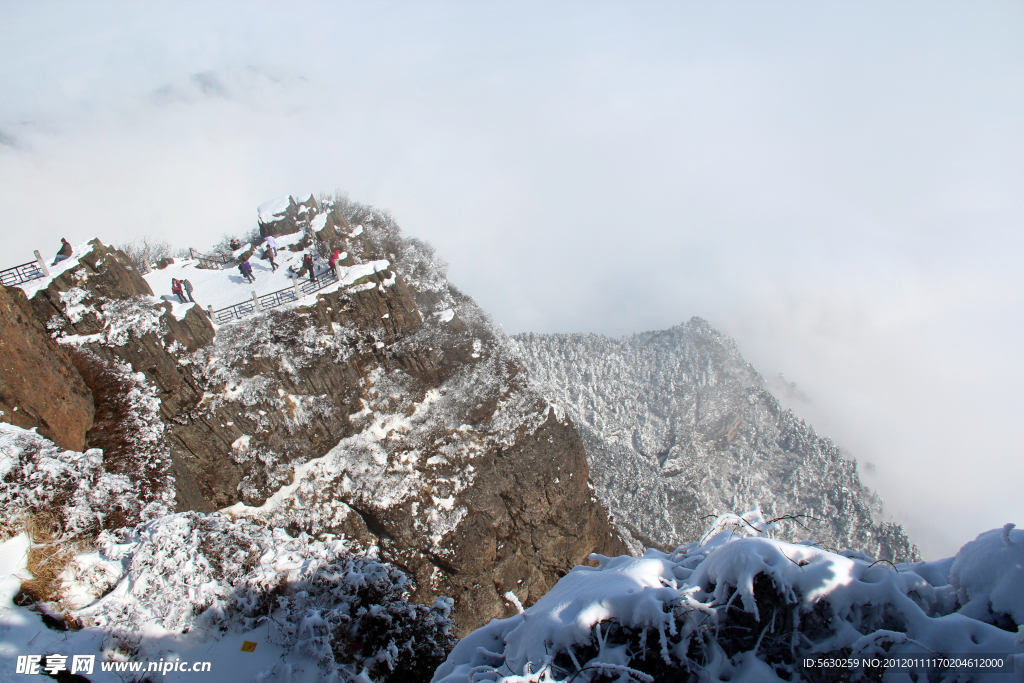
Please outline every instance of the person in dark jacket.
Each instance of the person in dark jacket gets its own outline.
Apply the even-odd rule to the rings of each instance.
[[[255,278],[252,273],[252,268],[248,260],[244,260],[238,267],[241,274],[251,283],[255,282]]]
[[[184,295],[182,282],[180,280],[172,278],[172,293],[178,296],[179,300],[183,303],[187,302],[187,301]]]
[[[310,279],[309,280],[310,283],[316,283],[316,279],[315,268],[312,257],[308,252],[303,258],[303,271],[308,270]],[[301,270],[300,275],[301,277]]]
[[[192,295],[193,290],[193,286],[188,279],[182,281],[183,288],[190,302],[195,303],[195,301]]]
[[[278,267],[275,261],[275,257],[276,253],[274,249],[270,247],[266,247],[264,251],[264,258],[269,260],[272,266],[272,272],[275,272]]]
[[[51,265],[55,265],[59,262],[65,260],[71,256],[73,252],[72,246],[70,244],[65,238],[61,238],[62,245]]]

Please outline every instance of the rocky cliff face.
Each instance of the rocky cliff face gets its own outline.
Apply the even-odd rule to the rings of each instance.
[[[65,349],[73,349],[96,397],[118,391],[96,364],[141,372],[157,397],[167,455],[146,459],[157,478],[172,476],[178,510],[214,511],[287,529],[291,533],[342,534],[364,545],[378,545],[381,557],[409,571],[417,580],[416,600],[452,595],[457,625],[468,629],[514,611],[505,595],[508,590],[529,604],[592,551],[607,554],[625,550],[589,486],[585,450],[571,422],[534,390],[512,349],[474,302],[449,286],[429,246],[404,238],[386,213],[342,201],[309,217],[306,235],[325,251],[343,248],[352,277],[287,306],[215,328],[199,307],[182,308],[152,297],[149,286],[122,255],[95,242],[79,264],[33,290],[32,309]],[[92,445],[117,452],[117,441],[92,432]],[[104,424],[115,424],[116,413],[106,412]]]
[[[261,205],[258,210],[258,220],[261,237],[293,234],[298,232],[304,227],[309,227],[310,220],[319,213],[319,205],[314,196],[310,195],[299,201],[290,196]]]
[[[30,304],[21,290],[0,285],[0,420],[26,429],[37,428],[38,433],[67,449],[81,451],[85,449],[87,431],[92,425],[94,410],[92,395],[65,351],[58,346],[34,315]]]
[[[669,549],[700,536],[708,516],[763,506],[766,516],[804,515],[781,523],[785,538],[810,539],[829,547],[864,549],[876,557],[894,560],[916,559],[917,551],[899,525],[878,522],[882,501],[860,483],[855,460],[845,457],[837,446],[787,410],[766,390],[762,378],[741,356],[735,342],[696,317],[682,326],[616,340],[596,335],[519,335],[516,340],[532,376],[542,383],[545,393],[565,407],[582,434],[599,494],[622,529],[634,537],[634,548],[655,545]]]

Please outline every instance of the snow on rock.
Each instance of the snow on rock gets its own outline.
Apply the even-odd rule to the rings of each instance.
[[[151,297],[138,297],[130,299],[116,299],[103,303],[97,317],[103,322],[103,332],[85,335],[64,335],[56,337],[58,342],[68,345],[79,345],[87,343],[96,343],[108,346],[125,346],[132,338],[139,339],[148,332],[162,333],[162,324],[161,320],[164,310],[159,301]],[[184,318],[185,310],[178,319]],[[72,318],[73,323],[78,318]]]
[[[265,223],[273,222],[282,218],[290,205],[292,200],[291,196],[284,196],[261,204],[257,209],[260,222]]]
[[[1008,617],[1018,624],[1024,624],[1024,531],[1009,524],[1002,529],[991,530],[980,535],[961,549],[951,567],[949,578],[951,584],[957,591],[958,599],[964,606],[961,612],[990,623]]]
[[[49,272],[49,276],[28,281],[17,286],[23,290],[27,298],[31,299],[38,291],[45,289],[51,284],[56,277],[78,266],[81,258],[93,250],[94,244],[90,241],[73,247],[72,256],[51,266],[47,261],[47,268]]]
[[[354,505],[366,509],[394,509],[414,500],[431,502],[413,522],[437,552],[444,536],[453,530],[466,515],[466,507],[456,504],[456,496],[473,484],[475,470],[471,460],[486,453],[498,443],[510,443],[514,436],[509,430],[522,428],[521,419],[531,414],[523,409],[515,422],[498,420],[493,423],[494,431],[464,428],[454,420],[461,419],[462,406],[471,392],[493,383],[501,371],[501,361],[493,359],[462,371],[440,388],[427,391],[421,401],[407,401],[414,381],[400,369],[390,372],[376,371],[368,377],[363,411],[350,414],[349,420],[359,425],[359,432],[340,441],[332,450],[287,472],[291,482],[279,489],[261,505],[254,507],[239,503],[224,510],[231,515],[262,518],[273,524],[297,523],[314,531],[339,525],[350,512],[349,506],[323,494],[336,490]],[[537,414],[533,430],[543,421],[546,411]]]
[[[26,515],[54,513],[59,521],[62,534],[71,538],[95,533],[101,529],[149,519],[165,514],[173,507],[174,497],[173,481],[169,476],[170,461],[155,388],[147,383],[142,373],[134,373],[126,363],[115,363],[110,371],[124,387],[116,400],[125,421],[119,425],[125,436],[123,452],[106,456],[99,448],[80,452],[63,450],[34,432],[0,422],[0,473],[5,483],[0,489],[0,505],[9,523]]]
[[[79,322],[84,314],[93,309],[80,303],[90,295],[86,290],[76,286],[67,291],[58,293],[60,300],[64,306],[65,314],[73,324]]]
[[[389,268],[390,264],[388,260],[382,259],[363,264],[356,265],[348,267],[342,266],[340,268],[342,275],[341,282],[342,286],[347,286],[355,283],[359,280],[375,273],[385,271]]]
[[[316,215],[310,222],[310,228],[316,232],[320,232],[326,225],[328,214],[325,212]]]
[[[435,683],[506,682],[589,680],[600,672],[627,682],[676,679],[783,681],[822,673],[803,667],[807,657],[861,657],[959,655],[1002,655],[1019,671],[1024,664],[1024,643],[1015,642],[1024,592],[1019,544],[1024,545],[1024,531],[1011,534],[1007,545],[1003,530],[987,531],[949,560],[893,565],[874,561],[860,553],[832,553],[810,544],[793,544],[773,539],[774,527],[757,510],[742,517],[721,516],[700,542],[691,542],[670,553],[648,550],[643,557],[597,557],[600,567],[576,567],[525,613],[491,623],[464,638],[434,675]],[[1006,681],[1006,674],[972,671],[971,681]],[[1002,627],[992,624],[992,610],[1012,617]]]
[[[326,676],[347,680],[364,671],[378,681],[436,667],[451,645],[450,601],[441,600],[431,606],[412,604],[409,599],[412,587],[405,573],[377,560],[373,549],[358,552],[340,539],[315,540],[301,533],[294,537],[283,530],[221,516],[188,512],[163,517],[134,528],[103,534],[96,540],[100,553],[78,558],[75,575],[80,584],[95,583],[78,590],[79,596],[96,595],[96,599],[74,611],[72,616],[87,629],[102,631],[110,641],[135,640],[140,650],[159,647],[159,639],[148,645],[144,637],[195,632],[211,642],[226,630],[248,633],[265,627],[265,638],[288,656],[306,658]]]

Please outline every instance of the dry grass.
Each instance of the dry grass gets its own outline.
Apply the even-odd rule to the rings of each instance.
[[[22,582],[21,590],[16,599],[20,604],[59,603],[62,597],[59,576],[69,565],[77,553],[82,550],[83,541],[63,538],[59,517],[49,511],[28,513],[23,517],[23,526],[32,543],[28,551],[27,569],[33,577]]]

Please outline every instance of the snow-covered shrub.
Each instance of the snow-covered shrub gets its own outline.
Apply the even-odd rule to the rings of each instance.
[[[136,524],[168,513],[174,501],[173,481],[169,475],[170,458],[159,413],[160,402],[142,373],[135,373],[121,360],[110,365],[89,351],[74,349],[71,357],[93,393],[97,408],[88,442],[95,447],[82,453],[64,450],[34,432],[0,423],[0,508],[4,513],[0,536],[8,537],[26,529],[34,544],[27,553],[33,578],[21,585],[25,596],[36,602],[60,601],[59,576],[76,552],[90,545],[97,531]]]
[[[1008,524],[1002,528],[986,532],[964,546],[950,568],[950,583],[957,591],[957,598],[964,606],[961,612],[977,619],[1011,629],[1024,623],[1024,530],[1015,528],[1014,524]]]
[[[146,479],[136,479],[131,471],[136,464],[143,469],[149,464],[165,470],[170,461],[154,460],[118,467],[108,465],[104,452],[98,449],[89,449],[83,453],[63,450],[34,432],[0,422],[0,479],[0,509],[4,510],[8,522],[5,535],[17,531],[22,516],[50,512],[59,524],[59,536],[67,538],[88,537],[105,528],[112,528],[165,514],[173,503],[173,490],[165,472],[152,472]]]
[[[330,197],[323,196],[320,203],[338,212],[357,230],[360,225],[364,230],[361,237],[368,252],[377,258],[388,258],[406,282],[416,290],[417,295],[431,293],[443,296],[448,286],[446,277],[448,264],[438,257],[430,244],[418,239],[404,237],[399,226],[388,211],[353,201],[346,194],[339,192]]]
[[[806,666],[808,658],[961,655],[1010,657],[1017,671],[1024,663],[1024,642],[1017,635],[1016,608],[1024,602],[1018,543],[1024,546],[1024,532],[1004,535],[1001,530],[985,533],[950,560],[893,565],[851,551],[839,555],[808,544],[792,544],[771,539],[772,526],[756,511],[739,518],[732,515],[720,517],[701,541],[691,542],[670,553],[648,550],[643,557],[595,558],[600,567],[576,567],[525,613],[493,622],[463,639],[435,675],[437,683],[588,681],[754,680],[758,681],[879,680],[924,680],[919,677],[892,678],[879,667],[853,671]],[[984,602],[987,615],[998,607],[1009,620],[1000,627],[972,617],[970,602],[962,608],[959,597]],[[1003,681],[1004,674],[971,671],[970,678],[938,667],[927,680]]]
[[[135,297],[124,299],[112,300],[102,305],[102,312],[105,323],[103,344],[110,346],[123,346],[133,337],[137,339],[150,332],[163,335],[161,318],[164,312],[156,300],[149,297]]]
[[[74,613],[84,626],[102,628],[116,640],[154,623],[169,631],[253,629],[267,623],[271,642],[313,657],[327,674],[336,674],[343,680],[354,680],[362,673],[377,681],[425,681],[454,644],[449,616],[451,600],[441,600],[430,607],[409,602],[413,585],[402,571],[378,560],[372,551],[356,551],[340,539],[317,540],[245,520],[234,521],[222,516],[187,512],[164,517],[134,528],[102,533],[96,543],[101,549],[100,563],[119,568],[118,587],[111,592],[109,573],[83,568],[76,577],[80,583],[99,576],[92,595],[110,594]]]
[[[86,306],[80,302],[89,300],[84,297],[76,296],[69,297],[62,293],[61,297],[65,304],[65,314],[72,323],[77,323],[87,313],[96,316],[103,329],[98,333],[81,336],[67,336],[70,331],[67,321],[55,315],[47,324],[47,329],[60,341],[70,348],[85,343],[95,343],[106,346],[123,346],[133,339],[139,339],[150,332],[163,336],[167,330],[162,317],[165,311],[161,306],[161,301],[153,297],[143,296],[109,300],[98,299],[101,303],[97,312],[95,301]],[[73,289],[71,293],[75,295],[85,290]]]

